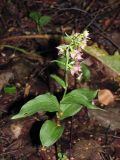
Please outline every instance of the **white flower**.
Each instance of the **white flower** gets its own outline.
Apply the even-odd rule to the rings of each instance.
[[[59,50],[58,54],[60,55],[65,53],[64,52],[68,46],[69,45],[62,44],[64,45],[61,45],[57,47],[55,47]]]
[[[89,33],[86,29],[83,33],[84,37],[87,39],[89,35]]]

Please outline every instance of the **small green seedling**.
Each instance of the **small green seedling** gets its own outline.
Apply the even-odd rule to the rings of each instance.
[[[30,13],[29,16],[37,25],[38,32],[40,33],[42,28],[46,25],[51,22],[51,17],[46,15],[43,15],[39,12],[34,11]]]
[[[58,153],[58,160],[69,160],[67,156],[63,153]]]
[[[4,93],[11,94],[15,94],[17,91],[15,86],[11,86],[13,87],[4,87]]]
[[[86,45],[87,40],[88,36],[88,33],[89,32],[85,31],[81,34],[78,33],[70,36],[66,35],[69,39],[70,40],[68,44],[61,45],[57,47],[59,51],[59,55],[60,59],[54,61],[61,65],[64,70],[65,74],[64,79],[56,75],[51,75],[52,78],[63,88],[64,92],[64,93],[60,101],[58,101],[57,97],[51,93],[50,92],[40,95],[24,104],[18,114],[14,115],[11,119],[24,118],[30,116],[38,112],[56,112],[56,121],[50,120],[46,120],[43,124],[40,130],[39,134],[40,140],[42,144],[43,147],[48,147],[54,144],[62,135],[64,131],[64,126],[62,126],[61,122],[66,118],[73,116],[79,112],[83,107],[87,107],[89,109],[99,109],[98,107],[93,104],[93,100],[96,96],[97,94],[97,90],[92,90],[88,88],[83,88],[75,89],[68,93],[68,74],[75,75],[76,78],[80,81],[82,76],[84,76],[84,80],[89,80],[90,76],[90,73],[87,66],[84,63],[82,55],[83,55],[83,50]],[[63,155],[62,154],[60,158],[64,159]],[[37,15],[36,21],[38,20],[38,16]]]

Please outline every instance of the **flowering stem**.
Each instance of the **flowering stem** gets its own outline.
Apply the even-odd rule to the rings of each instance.
[[[61,99],[63,99],[67,92],[68,84],[68,72],[69,58],[69,46],[66,50],[66,55],[65,53],[66,57],[65,68],[65,86],[66,86],[64,91],[63,98]]]
[[[80,66],[82,59],[83,61],[82,54],[82,49],[84,49],[84,48],[87,44],[88,35],[89,35],[88,31],[85,30],[82,34],[77,33],[73,35],[69,36],[68,36],[70,40],[69,45],[62,45],[56,48],[60,49],[59,50],[60,55],[61,54],[64,59],[65,57],[65,62],[60,62],[61,63],[59,64],[65,65],[65,74],[64,83],[65,81],[64,93],[61,101],[62,101],[67,92],[68,86],[68,71],[70,71],[72,75],[77,75],[78,77],[76,78],[80,79],[81,77],[81,71],[82,73],[81,66]],[[57,61],[55,62],[59,62],[59,61]]]

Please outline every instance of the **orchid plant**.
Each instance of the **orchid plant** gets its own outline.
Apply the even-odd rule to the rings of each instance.
[[[64,79],[56,75],[51,75],[52,78],[63,88],[64,92],[64,93],[60,101],[58,101],[57,97],[49,92],[45,94],[40,95],[24,104],[18,114],[14,115],[11,119],[24,118],[30,116],[38,112],[56,112],[56,118],[53,120],[46,120],[43,124],[41,128],[39,133],[41,142],[43,147],[48,147],[52,145],[62,136],[64,129],[64,127],[61,122],[66,118],[73,116],[80,111],[83,107],[87,107],[89,109],[98,109],[93,103],[93,99],[96,97],[97,91],[94,91],[87,88],[83,88],[75,89],[68,93],[68,73],[70,72],[73,76],[76,75],[77,79],[80,80],[83,75],[84,71],[83,68],[86,69],[83,65],[83,50],[87,44],[88,37],[89,35],[88,31],[85,30],[82,34],[77,33],[69,36],[67,34],[67,39],[68,37],[69,41],[67,44],[63,44],[57,47],[58,48],[58,52],[60,59],[53,61],[61,65],[65,72],[65,74]]]

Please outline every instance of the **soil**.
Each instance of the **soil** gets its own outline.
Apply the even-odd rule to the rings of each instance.
[[[41,148],[41,144],[39,138],[39,131],[42,125],[45,120],[54,118],[54,114],[42,113],[38,113],[33,116],[19,120],[11,120],[11,117],[19,111],[22,105],[36,96],[45,93],[49,91],[53,93],[60,99],[63,91],[50,77],[51,73],[63,74],[62,70],[56,65],[50,62],[58,57],[57,46],[62,43],[61,35],[69,34],[76,32],[81,32],[85,29],[88,29],[90,33],[91,45],[96,42],[99,47],[103,48],[111,55],[120,50],[120,27],[120,0],[108,0],[104,1],[94,0],[65,0],[33,0],[0,0],[0,160],[58,160],[58,153],[64,153],[71,160],[120,160],[120,79],[114,79],[114,73],[109,71],[105,66],[92,57],[85,55],[90,63],[91,76],[91,80],[87,82],[79,82],[74,79],[76,78],[69,75],[69,90],[82,87],[88,87],[94,89],[108,89],[116,97],[113,102],[105,106],[104,106],[107,112],[95,111],[88,111],[85,107],[75,116],[67,119],[63,121],[65,131],[61,139],[53,146],[44,150]],[[52,18],[51,22],[41,28],[40,34],[38,32],[36,24],[28,15],[33,11],[38,11],[44,15],[48,15]],[[4,88],[8,86],[15,86],[18,92],[11,94],[4,92]],[[101,106],[96,97],[95,103],[100,107]]]

